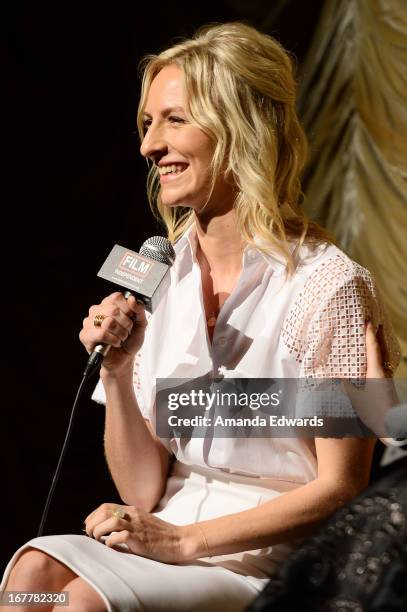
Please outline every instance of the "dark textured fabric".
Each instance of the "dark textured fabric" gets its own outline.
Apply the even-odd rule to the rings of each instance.
[[[404,458],[391,466],[380,479],[349,504],[338,511],[282,565],[279,572],[250,607],[248,612],[330,612],[406,612],[407,608],[407,459]]]

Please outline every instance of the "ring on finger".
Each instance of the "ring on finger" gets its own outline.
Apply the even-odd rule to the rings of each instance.
[[[126,513],[125,514],[125,509],[122,507],[118,506],[111,511],[112,516],[116,517],[117,518],[124,518]]]
[[[107,317],[103,314],[99,313],[100,314],[96,314],[93,320],[93,325],[96,327],[101,327],[103,320]]]

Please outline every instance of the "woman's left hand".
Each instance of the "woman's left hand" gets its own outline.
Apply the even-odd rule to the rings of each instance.
[[[187,555],[185,551],[186,539],[186,528],[174,525],[165,521],[142,509],[133,506],[119,505],[105,502],[85,518],[86,534],[98,540],[103,536],[108,536],[104,542],[108,547],[113,547],[118,544],[126,544],[132,553],[162,562],[175,564],[186,560]],[[112,515],[113,510],[121,507],[125,513],[123,518]]]

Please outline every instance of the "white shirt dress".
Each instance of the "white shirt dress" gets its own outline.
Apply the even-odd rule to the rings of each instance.
[[[142,350],[136,359],[134,383],[139,406],[145,418],[156,424],[155,401],[156,379],[192,379],[209,375],[233,378],[365,377],[366,371],[365,320],[372,320],[374,327],[383,324],[388,359],[395,367],[399,358],[398,347],[370,274],[333,245],[304,246],[295,254],[296,270],[292,278],[286,279],[284,262],[276,255],[265,255],[253,247],[244,250],[242,272],[235,288],[221,308],[210,344],[203,303],[200,269],[196,259],[196,232],[193,225],[175,246],[176,260],[170,272],[170,287],[149,321]],[[66,534],[34,538],[17,550],[6,568],[0,589],[4,587],[13,564],[28,546],[44,551],[62,562],[90,583],[103,599],[109,612],[154,611],[237,612],[246,608],[274,573],[279,563],[288,556],[293,545],[278,545],[245,552],[207,558],[179,565],[164,564],[132,554],[125,549],[112,549],[85,535]],[[164,495],[154,513],[170,523],[181,525],[206,520],[256,507],[315,479],[317,472],[315,445],[313,438],[206,438],[166,439],[164,443],[175,458]],[[103,387],[99,381],[93,396],[94,401],[105,402]]]

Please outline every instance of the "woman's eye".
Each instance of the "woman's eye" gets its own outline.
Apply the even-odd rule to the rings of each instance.
[[[183,118],[176,116],[169,116],[168,119],[171,123],[183,123],[187,122]],[[145,120],[143,123],[143,128],[144,132],[147,132],[152,122],[151,120]]]
[[[185,120],[183,118],[175,116],[169,116],[169,121],[173,122],[174,123],[185,123]]]

